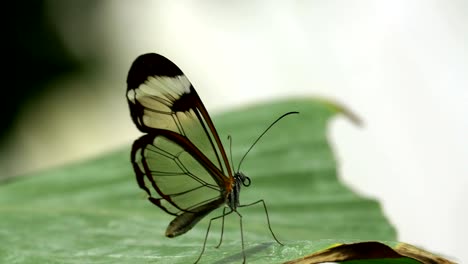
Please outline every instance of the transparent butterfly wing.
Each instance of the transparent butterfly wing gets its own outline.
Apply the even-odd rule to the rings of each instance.
[[[215,128],[201,100],[190,82],[178,67],[163,56],[156,54],[145,54],[137,58],[130,69],[127,81],[128,85],[127,98],[130,108],[132,119],[140,131],[147,133],[160,129],[172,131],[184,136],[208,157],[213,164],[227,177],[232,177],[232,173],[224,150]]]
[[[180,217],[179,219],[193,219],[186,225],[194,225],[193,220],[198,222],[199,217],[187,217],[187,213],[204,215],[224,202],[226,196],[230,191],[233,178],[224,150],[211,120],[198,95],[189,81],[178,67],[162,56],[155,54],[145,54],[136,59],[129,71],[127,97],[132,118],[138,129],[147,134],[136,140],[133,146],[131,157],[139,186],[149,194],[149,200],[168,213]]]
[[[164,136],[160,134],[146,135],[135,141],[132,151],[132,161],[139,185],[146,190],[152,199],[150,200],[167,212],[173,215],[178,215],[184,212],[191,212],[201,205],[222,198],[223,191],[211,175],[211,173],[217,173],[206,168],[189,152],[169,138],[172,136]],[[194,146],[184,146],[189,149]]]

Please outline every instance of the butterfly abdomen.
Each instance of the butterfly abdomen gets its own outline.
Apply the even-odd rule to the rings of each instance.
[[[184,212],[176,217],[173,221],[171,221],[166,230],[165,235],[170,238],[178,236],[183,234],[190,230],[204,217],[212,211],[217,208],[224,203],[224,199],[220,198],[213,201],[202,205],[193,209],[189,212]]]

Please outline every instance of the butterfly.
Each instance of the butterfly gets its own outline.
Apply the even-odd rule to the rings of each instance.
[[[149,201],[167,213],[176,217],[168,225],[165,235],[171,238],[184,234],[194,227],[198,222],[215,209],[224,206],[222,215],[210,219],[201,253],[195,263],[199,261],[203,254],[212,221],[222,217],[222,229],[221,238],[217,248],[221,245],[224,227],[224,217],[232,213],[238,214],[240,221],[243,261],[245,262],[244,244],[242,226],[242,218],[236,208],[262,203],[264,207],[270,231],[274,239],[281,244],[272,231],[265,202],[261,200],[245,205],[240,205],[239,198],[241,187],[249,187],[251,179],[241,172],[233,172],[225,151],[214,125],[205,107],[190,81],[176,65],[162,55],[151,53],[140,55],[134,62],[128,73],[126,94],[132,119],[136,126],[144,135],[134,142],[131,152],[131,159],[138,186],[147,193]],[[290,112],[277,119],[269,128],[281,118],[294,112]]]

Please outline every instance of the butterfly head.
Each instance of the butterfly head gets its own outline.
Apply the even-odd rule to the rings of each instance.
[[[238,173],[235,173],[234,177],[236,181],[236,184],[240,185],[241,184],[246,187],[250,186],[251,182],[250,178],[246,176],[246,175],[241,172],[236,172]]]
[[[242,186],[246,187],[250,186],[251,182],[250,178],[248,177],[244,174],[240,172],[238,172],[234,174],[234,178],[233,187],[229,193],[228,194],[226,203],[231,209],[235,210],[239,205],[239,198],[241,187]]]

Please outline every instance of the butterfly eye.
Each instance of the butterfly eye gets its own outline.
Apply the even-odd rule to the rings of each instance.
[[[242,182],[243,186],[247,187],[250,186],[251,182],[250,178],[244,175],[243,179],[242,177]]]

